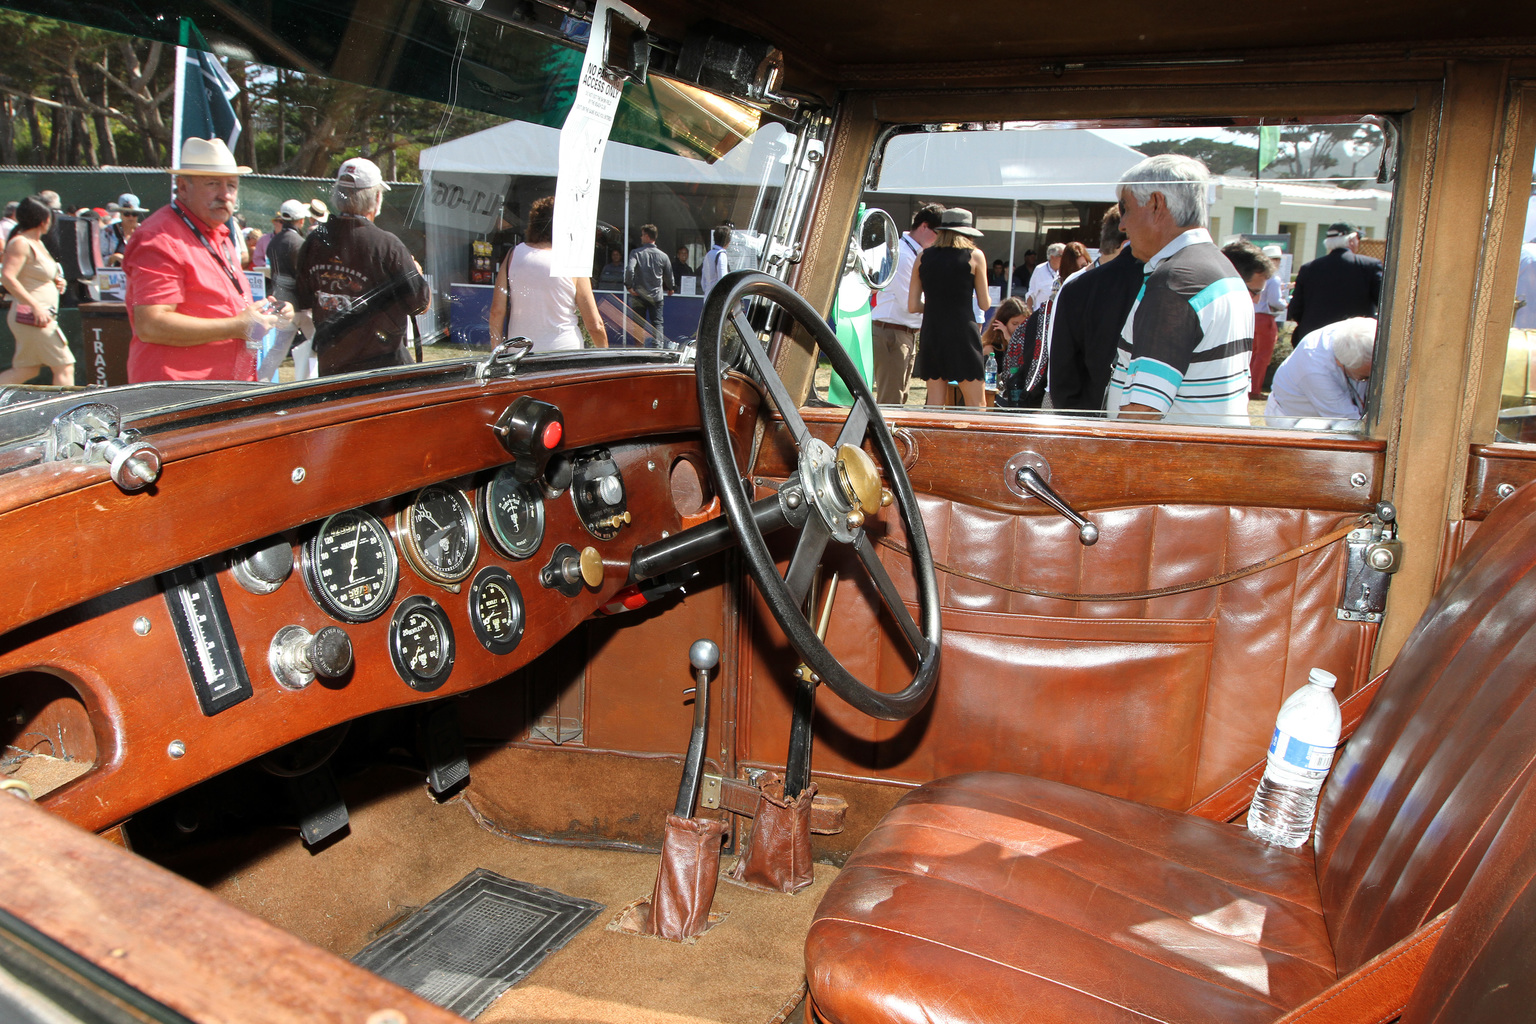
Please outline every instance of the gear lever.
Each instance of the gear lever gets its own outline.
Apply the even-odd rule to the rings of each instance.
[[[700,789],[708,720],[709,674],[719,664],[719,647],[709,639],[701,639],[694,642],[689,649],[689,658],[695,678],[695,686],[683,692],[694,694],[694,719],[674,813],[680,817],[691,818],[694,814]]]

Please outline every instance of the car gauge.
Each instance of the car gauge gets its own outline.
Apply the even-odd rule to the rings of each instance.
[[[544,536],[544,503],[537,484],[522,484],[517,481],[512,467],[508,466],[499,471],[481,491],[481,509],[492,544],[506,556],[516,559],[528,558],[537,552]]]
[[[443,586],[460,582],[470,574],[479,555],[479,535],[472,506],[466,497],[456,489],[433,486],[422,489],[411,503],[397,515],[397,535],[407,562],[425,579]]]
[[[412,596],[401,602],[390,622],[389,645],[392,663],[403,680],[414,689],[422,691],[435,690],[445,682],[454,664],[455,650],[452,628],[442,607],[428,597]]]
[[[477,638],[486,649],[497,655],[508,654],[515,649],[522,638],[525,626],[525,615],[521,591],[514,579],[502,568],[490,565],[477,573],[470,587],[469,596],[469,610],[471,623]]]
[[[332,616],[346,622],[363,622],[378,617],[390,604],[398,583],[398,564],[394,548],[384,524],[374,516],[362,510],[353,510],[332,516],[323,522],[317,534],[304,545],[302,566],[305,583],[312,597]]]

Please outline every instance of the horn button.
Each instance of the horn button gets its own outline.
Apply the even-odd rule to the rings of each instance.
[[[836,451],[824,442],[812,438],[802,454],[800,473],[806,492],[834,538],[845,543],[852,542],[868,516],[878,511],[882,504],[881,477],[876,463],[862,448],[851,444],[843,444]]]

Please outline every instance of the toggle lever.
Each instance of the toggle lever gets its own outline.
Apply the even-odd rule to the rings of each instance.
[[[719,648],[712,640],[701,639],[694,642],[689,649],[689,660],[694,673],[695,685],[691,690],[695,704],[692,730],[683,768],[675,810],[677,817],[693,818],[701,785],[708,717],[709,675],[719,662]]]
[[[1022,466],[1017,469],[1016,478],[1020,486],[1062,515],[1077,526],[1080,542],[1085,546],[1093,546],[1099,538],[1099,529],[1067,505],[1034,469],[1028,466]]]

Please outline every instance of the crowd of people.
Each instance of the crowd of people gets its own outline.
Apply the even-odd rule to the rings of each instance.
[[[1358,420],[1364,415],[1382,281],[1382,261],[1359,254],[1360,234],[1343,221],[1327,228],[1324,255],[1300,267],[1288,297],[1278,270],[1279,246],[1262,249],[1241,238],[1218,248],[1208,230],[1208,172],[1200,160],[1161,154],[1130,167],[1117,186],[1117,202],[1102,219],[1096,256],[1078,241],[1049,244],[1044,260],[1014,269],[981,254],[969,210],[921,205],[899,243],[897,276],[875,299],[873,332],[875,396],[880,403],[905,405],[913,375],[927,383],[927,404],[984,407],[995,364],[994,401],[998,407],[1101,411],[1133,419],[1195,414],[1247,418],[1249,401],[1265,400],[1266,379],[1282,324],[1292,323],[1293,352],[1276,371],[1264,412],[1275,425],[1327,425]],[[988,286],[1010,280],[1021,291],[998,304],[985,331],[979,327],[989,303]]]
[[[1206,227],[1208,174],[1197,159],[1162,154],[1127,170],[1101,226],[1096,254],[1077,241],[1051,243],[1037,264],[1031,251],[1021,266],[986,260],[970,210],[924,204],[898,242],[896,277],[876,297],[873,310],[874,394],[881,404],[906,404],[913,376],[926,383],[928,405],[985,406],[989,387],[999,407],[1095,410],[1142,419],[1192,413],[1240,416],[1263,392],[1280,325],[1292,322],[1293,352],[1276,372],[1264,411],[1276,422],[1353,421],[1364,414],[1383,264],[1358,253],[1359,233],[1346,222],[1328,228],[1324,255],[1301,266],[1288,293],[1277,271],[1278,248],[1263,250],[1241,239],[1218,249]],[[296,378],[409,363],[408,325],[431,301],[420,267],[399,239],[373,224],[388,186],[375,163],[360,157],[343,162],[332,188],[331,201],[287,199],[272,213],[270,233],[244,229],[236,217],[241,177],[248,174],[220,140],[187,139],[174,174],[174,200],[152,214],[129,192],[103,207],[77,211],[98,266],[122,266],[130,325],[129,379],[273,379],[291,344]],[[55,226],[65,213],[58,194],[48,191],[8,204],[0,218],[0,279],[13,300],[7,319],[17,347],[0,384],[31,380],[48,366],[56,384],[72,384],[74,359],[57,317],[67,289]],[[527,336],[539,352],[608,344],[591,277],[551,276],[554,197],[532,204],[523,237],[498,265],[489,319],[491,340]],[[668,255],[657,244],[659,228],[646,223],[629,255],[608,246],[596,287],[627,292],[629,310],[663,338],[665,301],[682,278],[696,276],[705,295],[730,269],[731,225],[718,224],[696,268],[685,246]],[[267,269],[270,297],[258,304],[241,269]],[[992,286],[1013,290],[982,329]]]

